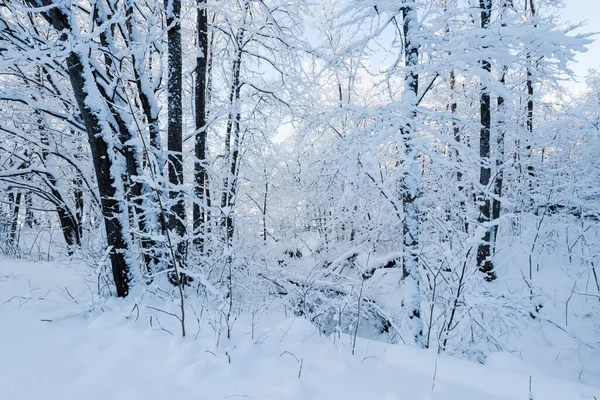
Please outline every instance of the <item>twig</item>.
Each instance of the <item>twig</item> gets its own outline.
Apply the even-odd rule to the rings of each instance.
[[[139,317],[139,310],[138,303],[136,302],[130,313],[133,313],[134,309],[135,311],[136,309],[137,313],[135,321],[136,323]]]
[[[290,325],[288,327],[286,331],[279,342],[278,344],[279,346],[287,335],[293,324],[297,318],[296,316],[292,321]]]
[[[534,400],[533,394],[532,391],[532,378],[533,377],[529,376],[529,400]]]
[[[146,305],[145,307],[153,310],[158,311],[163,313],[174,317],[179,320],[181,320],[180,316],[177,315],[173,313],[169,312],[166,311],[155,307],[149,306]]]
[[[589,293],[577,292],[576,291],[572,293],[574,293],[580,295],[593,297],[600,298],[600,294]]]
[[[540,318],[541,321],[544,321],[552,325],[562,331],[568,335],[574,340],[579,343],[589,348],[598,352],[600,352],[600,349],[595,347],[592,345],[584,341],[574,334],[558,324],[546,318]]]
[[[66,288],[64,288],[67,295],[77,304],[79,304],[77,300],[73,297],[66,286],[64,287]]]
[[[364,284],[364,278],[361,282],[361,286],[358,299],[357,314],[357,320],[355,329],[354,334],[352,348],[352,355],[356,354],[355,353],[355,349],[358,330],[360,322],[360,318],[361,304],[362,297]]]
[[[91,313],[91,310],[86,310],[72,315],[70,315],[55,319],[41,319],[42,322],[54,322],[63,321],[72,318],[77,317],[83,315],[87,313]]]
[[[302,359],[298,359],[294,354],[288,351],[285,351],[280,354],[280,357],[285,354],[289,354],[290,355],[300,364],[298,372],[298,379],[300,379],[303,366],[303,357]]]

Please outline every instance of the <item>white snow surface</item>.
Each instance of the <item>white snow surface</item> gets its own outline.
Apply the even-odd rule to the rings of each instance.
[[[236,399],[418,400],[422,399],[451,400],[557,400],[600,399],[600,389],[551,377],[509,353],[498,353],[488,358],[487,366],[403,345],[392,345],[358,338],[353,356],[350,335],[324,337],[304,318],[262,318],[253,324],[240,318],[230,340],[206,328],[182,338],[178,333],[176,319],[163,313],[154,313],[154,324],[150,327],[148,309],[140,307],[133,311],[135,296],[124,300],[94,296],[94,277],[84,268],[77,265],[0,260],[0,399],[20,400],[205,399]],[[157,328],[156,318],[173,334]]]

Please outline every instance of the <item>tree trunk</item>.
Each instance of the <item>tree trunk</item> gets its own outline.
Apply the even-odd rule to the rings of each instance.
[[[416,110],[418,95],[419,76],[417,71],[419,52],[418,45],[413,42],[413,35],[418,31],[417,11],[408,5],[402,9],[403,15],[403,22],[405,69],[405,83],[404,94],[406,98],[406,104],[409,109],[408,123],[404,126],[401,132],[405,155],[403,177],[402,195],[404,216],[403,223],[403,268],[404,288],[407,301],[406,307],[415,343],[419,346],[423,345],[422,335],[423,331],[420,308],[419,240],[419,170],[418,154],[413,143],[416,133],[415,128]]]
[[[461,141],[461,134],[460,129],[455,119],[457,116],[457,106],[455,86],[456,86],[456,79],[455,70],[450,70],[450,110],[453,117],[452,123],[453,137],[458,145]],[[469,228],[469,225],[466,218],[466,202],[464,198],[464,186],[462,182],[463,174],[459,169],[456,173],[456,178],[459,201],[460,210],[462,214],[459,217],[459,221],[464,232],[468,232]],[[454,153],[457,162],[460,166],[461,162],[460,150],[457,147]]]
[[[83,180],[78,178],[73,181],[76,186],[73,193],[74,198],[75,210],[75,219],[77,223],[79,236],[81,240],[83,237],[84,212],[84,204],[85,206],[83,192],[79,187],[83,187]]]
[[[183,160],[182,149],[183,145],[182,134],[182,61],[181,38],[181,0],[168,0],[166,4],[166,20],[168,28],[167,34],[168,46],[168,80],[167,85],[168,99],[168,136],[167,140],[168,148],[168,166],[169,182],[171,186],[169,190],[169,197],[171,201],[170,212],[168,223],[168,229],[177,233],[176,248],[176,261],[183,267],[185,248],[186,222],[185,203],[183,193],[180,187],[183,183]]]
[[[265,168],[264,172],[265,176],[265,191],[263,201],[262,213],[263,231],[263,240],[266,244],[268,232],[267,229],[267,215],[268,195],[269,185],[266,168]]]
[[[35,222],[35,218],[33,210],[33,200],[31,192],[26,192],[25,195],[25,207],[26,211],[25,216],[25,220],[24,222],[27,227],[32,228],[36,225]]]
[[[496,139],[497,143],[496,164],[496,172],[493,185],[493,190],[494,198],[492,204],[492,220],[493,224],[490,229],[491,243],[493,247],[492,254],[496,254],[496,246],[499,227],[499,221],[501,213],[501,202],[503,181],[504,169],[505,143],[505,134],[506,130],[505,126],[506,112],[505,101],[504,96],[497,96],[498,128]],[[500,79],[500,83],[504,86],[506,81],[506,75],[508,71],[508,67],[503,65]],[[505,11],[508,6],[507,1],[504,1],[500,10],[500,19],[502,19]],[[502,27],[507,26],[503,22]]]
[[[198,0],[197,19],[197,44],[198,48],[196,62],[195,103],[195,127],[196,131],[195,140],[195,162],[194,166],[195,180],[194,191],[195,197],[193,205],[193,226],[196,246],[202,255],[204,251],[204,245],[206,230],[206,225],[209,219],[208,208],[209,197],[208,194],[208,176],[206,167],[207,112],[206,108],[207,90],[207,75],[208,71],[207,67],[208,55],[208,22],[206,6],[206,0]]]
[[[157,168],[162,175],[162,166],[164,161],[161,156],[162,152],[162,148],[159,121],[159,110],[154,97],[155,93],[152,90],[151,84],[145,75],[144,64],[144,58],[140,59],[136,58],[134,53],[132,56],[133,71],[137,90],[141,106],[148,125],[150,148],[154,153],[157,158]],[[135,28],[136,24],[134,9],[133,0],[127,0],[127,7],[126,12],[127,18],[127,28],[129,37],[129,42],[139,43],[140,39]],[[151,72],[152,64],[152,53],[150,53],[149,67]]]
[[[66,59],[66,63],[74,95],[86,129],[101,201],[101,205],[109,249],[113,276],[118,296],[123,298],[129,294],[130,274],[130,263],[132,259],[129,255],[129,244],[127,238],[127,233],[123,224],[127,219],[126,211],[121,203],[122,199],[122,190],[113,175],[113,161],[114,149],[107,141],[105,135],[110,136],[113,132],[105,132],[96,108],[104,105],[98,103],[91,97],[98,97],[96,92],[98,89],[85,55],[86,50],[79,52],[72,51]],[[69,23],[70,19],[66,13],[62,11],[61,6],[56,4],[51,0],[27,0],[34,7],[47,7],[48,9],[39,13],[58,31],[63,33],[59,39],[67,42],[67,34],[71,29]]]
[[[54,174],[48,173],[43,179],[48,187],[52,195],[56,209],[64,239],[67,246],[68,256],[73,255],[75,247],[80,247],[81,243],[81,228],[76,217],[67,204],[58,187],[58,183]],[[42,144],[49,148],[50,144],[47,133],[47,129],[40,114],[36,111],[39,133],[40,131],[40,140]],[[42,161],[46,168],[49,155],[48,150],[42,149]],[[76,191],[81,189],[75,189]]]
[[[531,53],[527,53],[527,69],[526,73],[527,77],[526,85],[527,93],[527,113],[526,124],[529,135],[526,148],[526,157],[527,163],[526,167],[527,175],[527,183],[529,194],[529,206],[534,207],[533,197],[532,197],[534,189],[535,170],[532,164],[532,150],[531,141],[533,140],[534,118],[534,85],[532,69],[532,57]],[[526,0],[526,10],[529,3],[530,14],[531,18],[536,18],[536,8],[533,0]]]
[[[229,163],[228,174],[225,179],[221,204],[224,211],[224,223],[226,230],[227,241],[231,241],[234,233],[234,225],[232,215],[234,202],[237,186],[237,180],[239,156],[240,136],[240,121],[241,117],[240,102],[240,78],[246,19],[250,3],[246,0],[244,4],[244,12],[241,23],[236,36],[236,55],[233,63],[232,72],[232,83],[230,89],[230,95],[229,99],[231,108],[228,119],[226,130],[226,140],[225,147],[226,153],[229,157]]]
[[[491,104],[490,92],[484,80],[490,79],[491,69],[491,65],[489,61],[481,59],[481,64],[483,72],[480,95],[480,121],[481,125],[480,134],[480,157],[481,161],[480,176],[480,180],[481,192],[479,197],[480,207],[480,214],[478,219],[478,223],[485,226],[485,232],[477,251],[477,265],[479,269],[484,275],[485,280],[490,281],[495,280],[496,276],[491,258],[491,234],[489,225],[491,214],[491,209],[490,198],[485,192],[488,188],[491,176],[490,155]],[[481,27],[486,30],[490,23],[492,4],[491,0],[479,0],[481,12]]]
[[[11,225],[9,235],[9,243],[16,249],[18,246],[17,240],[18,236],[18,225],[21,205],[22,193],[17,191],[16,196],[14,194],[11,198],[15,200],[10,204],[12,204],[11,217]]]
[[[143,252],[144,263],[148,274],[152,275],[160,263],[160,244],[152,238],[153,234],[152,226],[158,224],[158,218],[148,205],[156,202],[155,193],[143,183],[135,181],[132,177],[143,175],[143,157],[138,156],[136,148],[130,144],[130,140],[136,136],[119,117],[115,115],[126,161],[130,197],[140,233],[140,242]],[[158,116],[158,108],[155,104],[150,84],[144,73],[144,60],[135,58],[135,52],[131,57],[135,84],[140,104],[148,126],[150,147],[145,150],[154,154],[146,154],[146,163],[153,169],[151,155],[156,157],[156,169],[162,173],[161,141]],[[135,27],[136,23],[133,3],[128,0],[126,10],[127,20],[126,27],[128,36],[125,40],[130,47],[134,43],[138,43],[139,39]],[[115,108],[110,111],[116,114]],[[143,136],[143,131],[138,133]],[[106,35],[100,35],[101,39]],[[109,44],[105,42],[107,49]],[[102,21],[98,21],[100,26]]]
[[[499,226],[499,220],[501,213],[501,202],[503,181],[504,165],[505,141],[505,117],[506,119],[505,101],[502,96],[498,96],[497,101],[497,106],[499,118],[498,121],[497,144],[496,171],[493,187],[493,191],[494,197],[492,205],[492,220],[493,224],[490,229],[491,242],[493,247],[492,255],[496,253],[496,245]],[[500,83],[505,84],[505,77],[507,70],[504,66]]]

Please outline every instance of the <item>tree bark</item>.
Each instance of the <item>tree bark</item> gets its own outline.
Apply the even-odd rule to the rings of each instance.
[[[531,140],[533,139],[534,121],[534,79],[532,71],[532,57],[531,53],[527,53],[527,69],[526,73],[527,77],[526,83],[527,95],[527,111],[526,124],[529,135],[526,147],[526,157],[527,163],[526,167],[527,175],[527,184],[529,192],[529,206],[534,207],[532,196],[534,189],[535,170],[532,163],[532,151]],[[536,18],[536,10],[534,0],[526,0],[526,10],[529,3],[530,14],[531,18]]]
[[[266,167],[264,171],[265,181],[265,190],[263,200],[262,214],[263,230],[263,242],[265,242],[266,244],[268,232],[267,229],[267,209],[268,201],[269,183],[266,169]]]
[[[16,249],[18,245],[17,241],[18,225],[21,204],[22,194],[21,192],[17,192],[16,195],[11,196],[14,201],[10,203],[12,204],[11,217],[11,225],[9,235],[9,243]]]
[[[418,45],[413,41],[413,35],[418,31],[417,11],[410,6],[406,6],[402,9],[403,17],[404,51],[405,63],[405,82],[404,94],[406,98],[406,105],[409,109],[408,122],[401,131],[405,155],[403,175],[402,195],[404,216],[403,223],[403,268],[404,288],[407,298],[406,306],[415,343],[419,346],[423,346],[423,324],[421,319],[419,257],[419,170],[418,153],[414,146],[416,108],[418,99],[419,77],[417,70],[419,53]]]
[[[26,192],[25,195],[25,210],[26,208],[25,216],[25,220],[24,222],[27,227],[32,228],[36,225],[34,213],[32,207],[33,209],[33,198],[31,192]]]
[[[160,263],[160,245],[153,237],[152,225],[158,223],[158,217],[147,205],[153,201],[157,202],[153,192],[143,183],[136,181],[133,177],[143,175],[143,159],[130,141],[137,136],[135,132],[131,130],[119,115],[116,108],[109,106],[117,124],[115,128],[119,133],[119,137],[126,161],[127,181],[129,188],[129,196],[135,216],[131,215],[133,219],[137,218],[137,223],[140,234],[140,244],[142,248],[144,263],[148,273],[151,277]],[[157,107],[153,105],[153,94],[150,89],[148,80],[144,76],[143,64],[132,54],[131,59],[138,98],[148,126],[150,145],[149,151],[157,158],[158,170],[162,171],[161,145]],[[128,37],[124,39],[130,47],[132,43],[137,43],[139,39],[135,29],[135,16],[132,3],[128,0],[126,8],[127,21],[126,26]],[[99,36],[108,49],[113,40],[112,36],[107,41],[108,35],[105,33]],[[98,20],[98,25],[102,25],[102,21]],[[143,131],[138,133],[143,136]],[[113,63],[107,63],[109,67]],[[152,161],[148,159],[147,164]],[[145,155],[149,158],[150,154]],[[126,108],[125,104],[121,105]]]
[[[123,188],[119,188],[113,174],[113,163],[111,154],[114,150],[106,139],[104,135],[112,135],[112,132],[105,132],[98,113],[94,108],[102,105],[96,103],[93,107],[89,106],[91,91],[98,89],[89,67],[89,61],[85,58],[86,50],[79,52],[72,51],[66,59],[66,63],[73,92],[87,133],[101,201],[101,205],[109,250],[113,277],[118,297],[124,297],[128,295],[130,282],[130,268],[129,245],[125,228],[123,223],[127,220],[127,214],[121,202]],[[66,42],[68,38],[66,33],[71,30],[70,19],[60,6],[51,0],[26,0],[34,7],[44,7],[48,9],[39,12],[57,31],[63,32],[59,40]]]
[[[485,192],[488,188],[491,176],[490,155],[491,106],[490,91],[484,80],[490,79],[491,69],[491,63],[483,58],[481,62],[483,73],[480,92],[480,157],[481,161],[480,174],[480,180],[481,192],[479,197],[480,207],[480,214],[477,222],[485,227],[485,232],[477,251],[477,265],[479,269],[484,275],[485,280],[492,281],[496,279],[496,276],[491,258],[491,234],[489,225],[491,214],[491,209],[490,198]],[[488,30],[490,22],[492,5],[491,0],[479,0],[481,12],[481,27]]]
[[[502,96],[498,96],[497,101],[497,106],[499,118],[498,121],[497,144],[496,171],[493,187],[493,191],[494,197],[492,205],[492,220],[493,224],[490,228],[491,243],[493,247],[492,254],[495,254],[499,225],[499,221],[501,213],[501,202],[504,170],[505,136],[505,124],[506,112],[504,104],[505,100]],[[505,85],[505,76],[507,68],[504,67],[500,82]]]
[[[461,143],[461,134],[460,129],[455,119],[457,116],[457,111],[458,105],[457,105],[455,88],[456,84],[456,79],[455,70],[450,70],[450,110],[453,117],[452,124],[453,138],[457,144]],[[462,214],[459,217],[459,221],[464,232],[469,232],[469,225],[466,216],[466,202],[464,198],[463,174],[459,169],[456,173],[456,178],[460,210]],[[456,161],[460,166],[461,163],[461,158],[460,151],[457,147],[454,153]]]
[[[182,59],[181,36],[181,0],[168,0],[166,4],[166,13],[168,49],[168,77],[167,81],[168,103],[168,136],[167,140],[168,150],[168,168],[169,182],[171,186],[169,190],[169,197],[171,201],[170,212],[168,223],[168,228],[177,234],[176,247],[176,260],[182,267],[184,262],[186,226],[185,202],[181,186],[183,182],[183,160],[182,149],[183,145],[182,126]]]
[[[48,173],[43,178],[51,193],[55,201],[56,210],[63,235],[67,248],[68,256],[73,255],[75,247],[80,247],[81,243],[81,228],[75,215],[67,205],[58,187],[58,183],[54,174]],[[38,126],[40,133],[40,140],[42,144],[49,148],[50,144],[47,133],[47,128],[43,121],[42,116],[36,111]],[[45,167],[48,160],[49,152],[43,148],[41,157]],[[75,193],[80,189],[75,188]]]
[[[200,254],[204,254],[204,246],[206,230],[206,225],[209,219],[208,208],[209,197],[208,192],[208,176],[206,168],[207,112],[206,102],[207,98],[208,51],[208,22],[206,4],[206,0],[197,0],[197,43],[198,49],[196,61],[195,104],[195,127],[196,131],[195,140],[195,161],[194,166],[195,180],[194,191],[195,197],[193,207],[193,225],[195,240],[197,246]]]
[[[506,114],[505,99],[500,94],[497,98],[497,103],[498,121],[497,125],[498,129],[496,139],[497,144],[496,163],[496,172],[493,185],[493,192],[494,196],[492,204],[492,220],[493,224],[490,229],[490,233],[492,249],[492,254],[496,254],[496,246],[499,227],[499,221],[501,213],[501,203],[504,169],[505,143],[505,134],[506,130],[505,125]],[[500,83],[504,86],[506,82],[506,75],[508,71],[508,67],[503,65],[500,79]],[[502,19],[505,11],[508,6],[507,1],[504,1],[500,10],[500,19]],[[507,26],[503,21],[502,26]]]
[[[240,78],[243,50],[245,31],[246,18],[249,7],[249,0],[244,1],[244,12],[241,23],[236,36],[236,53],[232,69],[232,80],[229,99],[231,108],[228,119],[226,130],[226,137],[225,150],[229,158],[228,174],[225,179],[221,204],[224,211],[224,224],[226,231],[226,236],[228,241],[232,240],[234,233],[234,224],[232,214],[237,185],[238,164],[239,160],[240,132],[240,121],[241,117],[240,102],[240,90],[241,92]]]

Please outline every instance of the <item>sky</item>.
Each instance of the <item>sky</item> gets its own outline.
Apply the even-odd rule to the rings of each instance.
[[[561,17],[564,22],[578,22],[587,21],[587,25],[577,31],[578,33],[593,32],[600,32],[600,0],[564,0],[565,7],[561,12]],[[594,38],[596,41],[588,46],[588,52],[576,55],[576,63],[572,64],[571,68],[577,75],[578,82],[573,82],[567,83],[564,85],[573,90],[583,89],[585,82],[585,75],[590,68],[596,68],[600,69],[600,35]]]

